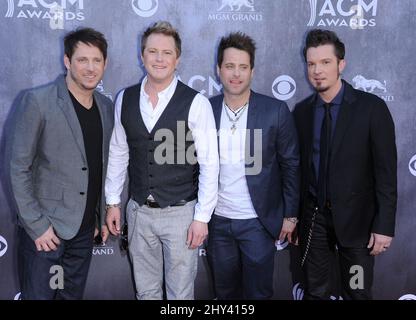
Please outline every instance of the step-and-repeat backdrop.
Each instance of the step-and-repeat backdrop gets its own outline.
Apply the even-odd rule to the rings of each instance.
[[[390,250],[376,258],[374,293],[376,299],[416,299],[416,196],[416,155],[415,60],[416,0],[185,0],[1,0],[0,5],[0,127],[1,131],[0,202],[0,299],[19,299],[20,291],[17,274],[15,213],[6,177],[7,167],[3,159],[7,154],[5,144],[10,126],[10,115],[22,90],[39,86],[52,81],[64,70],[62,41],[64,33],[79,26],[90,26],[104,33],[109,43],[109,64],[103,80],[96,89],[114,100],[120,89],[135,83],[143,76],[139,50],[140,36],[144,29],[157,20],[168,20],[179,29],[183,42],[183,51],[178,72],[181,80],[208,97],[218,94],[222,89],[215,72],[215,52],[220,37],[232,31],[242,31],[253,37],[257,44],[255,75],[253,81],[253,90],[286,101],[291,109],[299,101],[311,93],[306,77],[301,51],[306,33],[311,28],[327,28],[335,31],[345,43],[347,67],[342,77],[359,89],[373,93],[386,100],[396,125],[398,156],[398,203],[396,236]],[[134,299],[132,274],[127,254],[120,249],[118,240],[113,238],[105,246],[95,247],[85,295],[86,299]],[[276,243],[274,289],[276,299],[302,299],[303,291],[298,249],[285,243]],[[195,293],[197,299],[210,299],[214,297],[205,247],[201,247]],[[331,299],[341,299],[335,284]]]

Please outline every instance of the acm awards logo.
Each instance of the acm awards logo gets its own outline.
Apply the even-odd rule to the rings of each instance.
[[[7,252],[8,246],[6,239],[0,235],[0,257],[1,257]]]
[[[49,20],[51,29],[64,29],[63,22],[66,21],[76,20],[81,21],[85,20],[84,11],[84,0],[62,0],[56,1],[34,0],[7,0],[8,8],[5,17],[8,18],[31,19],[38,19]]]
[[[248,21],[246,22],[262,21],[263,17],[261,13],[255,9],[255,0],[218,0],[219,5],[217,8],[216,12],[211,12],[208,16],[208,20],[215,21]]]
[[[131,3],[133,10],[138,16],[146,18],[153,16],[156,12],[158,8],[159,4],[159,0],[132,0]]]
[[[277,77],[274,81],[272,85],[272,92],[275,98],[285,101],[288,100],[293,97],[296,91],[296,83],[294,79],[288,75],[282,75]]]
[[[367,27],[376,27],[376,22],[377,8],[378,0],[347,0],[349,1],[341,0],[309,0],[310,10],[310,18],[307,24],[310,27],[314,26],[321,27],[349,27],[352,29],[363,29]]]
[[[361,90],[365,92],[373,93],[375,94],[387,102],[389,102],[394,101],[394,97],[393,95],[389,95],[387,89],[387,84],[386,80],[381,81],[374,79],[368,79],[361,75],[356,75],[352,80],[354,88],[357,89]]]

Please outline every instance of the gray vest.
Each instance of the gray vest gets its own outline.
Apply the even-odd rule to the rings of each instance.
[[[129,150],[129,168],[130,196],[142,206],[150,193],[162,208],[184,199],[188,200],[196,198],[198,189],[198,183],[199,167],[196,161],[196,157],[192,135],[188,126],[188,117],[191,104],[197,92],[189,87],[178,81],[176,89],[169,103],[150,133],[147,130],[140,112],[140,83],[126,89],[124,93],[121,112],[121,121],[126,133]]]

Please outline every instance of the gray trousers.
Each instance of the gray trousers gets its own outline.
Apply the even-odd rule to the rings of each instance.
[[[194,283],[197,271],[198,249],[190,250],[186,244],[188,229],[193,220],[196,201],[192,201],[183,206],[176,206],[164,208],[150,208],[146,206],[141,206],[135,201],[130,199],[127,205],[126,213],[129,230],[128,236],[130,257],[133,265],[134,277],[137,292],[136,296],[138,300],[163,300],[163,278],[165,277],[166,296],[168,300],[183,299],[194,300]]]

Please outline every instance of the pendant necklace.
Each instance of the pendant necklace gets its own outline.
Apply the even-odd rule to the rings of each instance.
[[[234,134],[236,130],[237,129],[236,124],[241,117],[244,113],[244,112],[247,108],[248,104],[248,100],[245,104],[236,111],[234,111],[224,102],[223,101],[225,108],[226,114],[229,120],[232,124],[231,128],[231,133]],[[234,116],[234,120],[232,117],[229,113],[230,112],[232,112]]]

